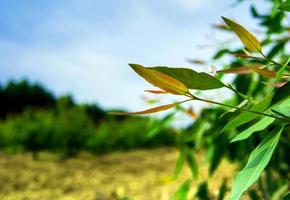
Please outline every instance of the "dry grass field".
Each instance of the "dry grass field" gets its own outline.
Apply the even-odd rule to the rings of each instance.
[[[74,158],[63,161],[59,160],[54,154],[41,153],[39,161],[34,161],[30,154],[9,155],[1,154],[0,159],[0,199],[11,200],[32,199],[51,200],[60,199],[79,200],[79,199],[92,200],[126,199],[143,200],[165,200],[169,199],[183,181],[190,177],[190,173],[187,168],[176,181],[172,181],[171,177],[173,173],[176,160],[178,154],[177,150],[169,148],[162,148],[151,150],[139,150],[131,152],[119,152],[101,156],[94,156],[89,154],[83,153]],[[224,161],[221,166],[215,174],[210,180],[209,188],[213,194],[217,194],[220,185],[224,177],[230,179],[234,170],[233,166]],[[198,181],[193,182],[189,196],[193,195],[196,189],[196,184],[200,181],[207,179],[207,166],[202,165],[200,177]],[[202,164],[202,153],[197,160]]]

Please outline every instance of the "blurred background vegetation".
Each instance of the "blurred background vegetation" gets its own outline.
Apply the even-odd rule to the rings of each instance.
[[[0,107],[1,111],[0,134],[1,139],[0,143],[1,149],[8,153],[17,153],[26,151],[31,152],[36,156],[36,152],[43,151],[55,152],[65,156],[71,156],[75,155],[80,151],[88,151],[94,153],[101,154],[121,150],[127,150],[139,148],[151,148],[163,146],[172,146],[176,144],[174,130],[167,127],[156,128],[156,124],[162,124],[162,120],[145,117],[132,117],[124,116],[120,117],[116,116],[106,115],[106,111],[94,104],[76,104],[71,96],[62,96],[57,98],[50,92],[39,84],[33,84],[26,80],[15,82],[9,82],[0,88]],[[142,134],[136,134],[141,131]]]

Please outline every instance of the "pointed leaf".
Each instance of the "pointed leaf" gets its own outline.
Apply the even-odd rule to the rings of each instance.
[[[189,89],[206,90],[215,89],[220,88],[225,86],[221,81],[214,77],[208,74],[203,72],[199,73],[191,69],[183,68],[172,68],[157,66],[159,67],[151,67],[150,69],[166,74],[180,81],[186,85]]]
[[[265,69],[263,69],[259,67],[253,66],[255,67],[251,67],[253,70],[254,71],[265,77],[274,78],[276,77],[277,82],[279,80],[281,80],[281,78],[285,78],[285,79],[290,77],[290,74],[285,73],[285,74],[280,73],[280,75],[277,74],[280,70],[276,73],[276,71],[272,71]],[[286,66],[287,68],[287,65]],[[278,77],[280,78],[277,78]]]
[[[239,24],[227,18],[223,17],[222,17],[225,22],[236,34],[242,42],[246,47],[248,50],[257,52],[261,52],[261,50],[262,48],[260,43],[256,37],[242,26]]]
[[[187,59],[188,62],[193,64],[204,65],[205,63],[205,61],[198,59]]]
[[[168,92],[160,90],[145,90],[145,92],[156,94],[167,94]]]
[[[248,67],[241,67],[237,68],[234,68],[222,70],[217,71],[217,73],[227,74],[231,73],[236,74],[248,74],[252,72],[252,70]]]
[[[235,177],[233,181],[232,191],[231,196],[231,200],[236,200],[240,199],[241,195],[254,183],[256,182],[262,172],[269,162],[276,147],[280,137],[282,131],[284,127],[279,127],[275,129],[274,128],[273,132],[268,134],[263,140],[254,150],[251,154],[248,161],[246,165]]]
[[[276,76],[276,72],[275,71],[271,71],[266,69],[264,69],[257,67],[254,66],[250,68],[252,69],[252,70],[265,77],[274,78]]]
[[[168,75],[142,66],[143,65],[133,64],[129,64],[135,72],[145,79],[147,81],[155,86],[160,88],[169,93],[180,95],[188,94],[188,89],[183,83]]]
[[[253,71],[265,77],[274,78],[277,76],[275,71],[272,71],[255,66],[251,66],[247,67],[242,67],[229,69],[221,70],[217,71],[217,73],[227,74],[231,73],[236,74],[248,74],[253,72]],[[282,74],[281,76],[282,78],[286,78],[290,77],[290,74]]]
[[[198,177],[199,172],[197,163],[194,155],[191,151],[191,149],[187,149],[187,153],[186,157],[187,163],[191,171],[192,177],[195,179],[199,178]]]
[[[276,110],[275,111],[280,113],[288,117],[289,119],[290,117],[290,96],[289,96],[285,98],[280,101],[271,107],[272,110]]]
[[[287,82],[262,82],[263,84],[273,87],[280,88],[284,86]]]
[[[220,119],[225,116],[225,115],[229,113],[234,112],[239,108],[245,107],[244,106],[250,101],[246,99],[244,100],[238,105],[235,107],[239,107],[237,108],[232,108],[223,113],[219,118]]]
[[[188,199],[188,195],[192,181],[190,180],[186,180],[178,189],[171,198],[171,200],[186,200]]]
[[[235,142],[239,141],[244,140],[250,137],[254,132],[261,131],[268,127],[275,119],[270,117],[263,117],[261,120],[256,123],[240,133],[233,138],[230,142]]]
[[[279,9],[290,12],[290,0],[287,0],[279,6]]]
[[[180,174],[181,173],[184,166],[185,160],[185,155],[184,148],[180,148],[179,156],[176,162],[174,174],[174,178],[177,179]]]
[[[226,195],[227,189],[228,191],[227,186],[227,181],[228,180],[224,179],[222,184],[219,189],[219,193],[217,199],[218,200],[224,200]]]
[[[170,104],[156,107],[148,109],[143,111],[133,112],[111,112],[108,114],[117,115],[132,115],[149,114],[154,113],[166,110],[174,107],[178,105],[178,103],[172,103],[174,104]]]
[[[196,119],[198,116],[199,115],[195,112],[194,111],[192,107],[188,108],[190,109],[183,109],[182,111],[184,112],[194,119]]]
[[[241,58],[253,58],[253,56],[249,54],[250,55],[243,53],[237,53],[232,55],[236,56],[234,57]]]
[[[276,80],[275,78],[276,82],[277,82],[281,80],[282,77],[283,79],[283,73],[287,68],[288,64],[290,61],[290,57],[289,57],[285,64],[279,69],[276,75]]]
[[[223,131],[235,128],[251,121],[259,116],[260,115],[256,114],[244,111],[244,112],[239,115],[228,123],[223,129]],[[273,95],[274,94],[270,94],[257,104],[251,107],[250,110],[256,111],[258,112],[262,112],[267,108],[268,108],[271,103]]]

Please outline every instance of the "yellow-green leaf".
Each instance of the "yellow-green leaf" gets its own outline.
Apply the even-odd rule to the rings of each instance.
[[[158,71],[150,69],[138,64],[129,64],[135,72],[145,79],[147,81],[155,86],[160,88],[167,92],[172,94],[181,95],[188,94],[189,92],[187,87],[180,81],[168,75]]]
[[[191,89],[202,90],[208,90],[221,88],[226,86],[220,81],[220,80],[215,77],[203,72],[199,72],[199,73],[191,69],[185,68],[171,68],[162,66],[159,66],[155,67],[150,67],[150,69],[166,74],[169,76],[174,78],[185,84],[187,88]]]
[[[242,26],[239,24],[227,18],[223,17],[222,17],[226,24],[230,27],[232,31],[234,31],[239,38],[248,50],[257,52],[261,52],[261,50],[262,48],[260,43],[256,37]]]

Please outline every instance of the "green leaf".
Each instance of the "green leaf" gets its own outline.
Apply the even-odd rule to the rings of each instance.
[[[290,12],[290,0],[288,0],[286,1],[279,6],[279,9]]]
[[[262,48],[260,43],[256,37],[242,26],[239,24],[227,18],[223,17],[222,17],[225,22],[236,34],[242,42],[246,47],[249,50],[257,52],[261,52],[261,50]]]
[[[207,182],[203,182],[200,184],[199,185],[197,189],[196,196],[195,194],[196,198],[194,199],[203,200],[211,200],[212,198],[210,196],[209,189],[208,191],[208,186]]]
[[[270,117],[263,117],[261,120],[256,123],[240,133],[233,138],[230,142],[230,143],[239,141],[244,140],[250,137],[254,132],[261,131],[268,127],[275,119]]]
[[[285,115],[290,118],[290,96],[289,96],[285,98],[280,101],[271,107],[272,110],[277,111]]]
[[[225,87],[225,86],[221,81],[214,77],[206,73],[202,72],[199,73],[191,69],[185,68],[171,68],[159,66],[157,67],[151,67],[150,69],[169,75],[169,76],[174,78],[185,84],[189,89],[206,90],[216,89],[218,88]]]
[[[282,200],[290,200],[290,192],[288,192],[283,196]]]
[[[163,73],[159,72],[155,70],[150,69],[138,64],[129,64],[135,72],[145,79],[147,81],[155,86],[160,88],[169,93],[180,95],[188,94],[189,92],[187,87],[180,81],[170,76]]]
[[[175,180],[180,174],[184,166],[185,160],[185,155],[184,148],[180,148],[179,150],[180,150],[179,156],[176,162],[174,174],[174,175]]]
[[[195,158],[191,150],[189,149],[187,149],[187,153],[186,157],[187,163],[191,171],[192,175],[193,178],[195,179],[199,178],[198,177],[199,172],[197,163]]]
[[[218,200],[224,200],[225,198],[226,193],[228,189],[227,188],[227,181],[228,180],[224,179],[222,184],[219,189],[219,193],[217,199]]]
[[[191,182],[192,184],[191,180],[186,180],[179,188],[174,194],[171,199],[172,200],[186,200],[188,199],[188,195],[190,188]]]
[[[280,81],[283,75],[283,72],[287,69],[288,65],[288,64],[290,61],[290,57],[289,57],[285,64],[280,68],[276,74],[275,81],[278,82]]]
[[[277,127],[277,128],[272,131],[274,132],[269,133],[263,140],[254,150],[251,154],[248,161],[246,165],[235,177],[233,181],[232,191],[231,196],[231,200],[236,200],[240,199],[241,195],[254,183],[256,182],[262,172],[269,162],[276,147],[280,137],[282,131],[284,127]]]
[[[244,111],[244,112],[239,115],[228,123],[223,129],[222,132],[226,130],[232,129],[242,125],[251,121],[260,116],[260,115]],[[257,104],[251,107],[250,110],[256,111],[258,112],[262,112],[270,106],[273,95],[274,94],[270,94]]]
[[[286,184],[282,186],[275,191],[272,196],[271,200],[281,200],[281,199],[283,200],[283,195],[285,195],[285,191],[286,193],[289,187],[289,184]],[[290,200],[290,196],[289,194],[288,200]]]
[[[226,114],[231,113],[236,111],[237,109],[240,108],[244,107],[249,101],[250,100],[246,99],[244,100],[238,105],[235,107],[239,107],[238,108],[233,108],[232,108],[228,110],[222,114],[220,115],[219,119],[220,119],[226,115]]]

